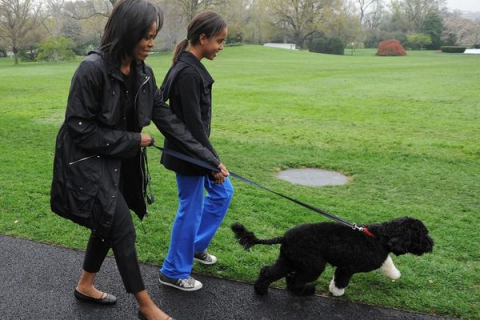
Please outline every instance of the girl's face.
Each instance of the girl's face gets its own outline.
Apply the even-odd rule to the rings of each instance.
[[[133,52],[133,58],[136,60],[140,61],[144,61],[149,55],[154,45],[154,40],[157,34],[157,25],[155,22],[150,28],[146,35],[138,42]]]
[[[219,51],[223,50],[224,44],[224,42],[228,34],[228,31],[226,26],[220,33],[214,36],[209,39],[207,39],[203,33],[200,37],[200,42],[202,46],[202,53],[203,57],[212,60],[216,57]]]

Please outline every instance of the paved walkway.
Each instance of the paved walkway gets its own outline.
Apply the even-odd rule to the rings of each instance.
[[[5,320],[19,319],[24,320],[32,319],[37,320],[75,319],[84,320],[137,319],[137,310],[134,297],[125,292],[113,258],[107,258],[96,282],[98,288],[110,292],[118,297],[117,305],[107,307],[83,303],[76,300],[72,294],[79,276],[85,252],[72,250],[12,237],[0,235],[0,319]],[[195,276],[204,283],[204,288],[197,292],[189,293],[159,285],[157,278],[157,267],[152,265],[142,265],[141,267],[146,287],[160,307],[178,320],[197,319],[245,320],[310,319],[323,320],[345,319],[392,320],[435,320],[448,319],[439,317],[351,303],[345,300],[318,296],[303,298],[293,296],[282,290],[272,288],[267,296],[258,296],[254,293],[252,285],[199,275]]]

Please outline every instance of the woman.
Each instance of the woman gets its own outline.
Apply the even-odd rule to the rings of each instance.
[[[212,177],[211,173],[199,167],[163,154],[162,161],[165,167],[175,172],[178,190],[179,205],[172,231],[170,246],[167,256],[159,273],[159,281],[163,284],[185,291],[194,291],[202,288],[202,283],[191,277],[191,271],[194,260],[204,264],[213,264],[217,261],[216,257],[205,252],[225,216],[233,194],[233,188],[228,178],[222,177]],[[213,79],[200,61],[204,58],[213,60],[223,48],[223,44],[228,32],[225,20],[219,15],[210,11],[199,13],[190,23],[187,32],[187,38],[178,44],[174,53],[173,64],[162,85],[163,99],[168,100],[173,111],[197,140],[213,154],[218,155],[209,140],[211,125],[211,94]],[[177,142],[166,138],[165,148],[181,151],[181,147]],[[204,189],[208,194],[204,197]]]
[[[168,139],[176,142],[184,152],[219,167],[225,176],[229,173],[212,152],[198,143],[162,101],[160,95],[156,95],[157,89],[152,69],[143,63],[153,48],[154,40],[163,23],[163,14],[158,8],[143,0],[121,0],[115,6],[107,22],[99,50],[91,52],[76,70],[71,83],[64,123],[57,136],[51,196],[51,207],[54,212],[92,230],[85,257],[82,274],[73,295],[79,300],[107,305],[116,303],[116,297],[95,289],[94,280],[108,252],[112,247],[120,274],[127,292],[134,294],[138,302],[140,319],[171,319],[155,305],[146,290],[141,276],[135,246],[135,231],[129,209],[133,210],[141,220],[146,214],[146,183],[149,179],[145,174],[145,152],[140,148],[151,145],[152,137],[140,131],[152,120]]]

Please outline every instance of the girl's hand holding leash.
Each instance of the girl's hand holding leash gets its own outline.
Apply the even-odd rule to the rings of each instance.
[[[222,164],[221,164],[217,167],[222,171],[218,172],[212,172],[216,185],[217,184],[223,183],[225,180],[225,178],[229,176],[229,173],[226,167]]]
[[[221,163],[222,164],[218,165],[218,170],[219,168],[220,172],[212,172],[212,175],[216,184],[224,183],[226,176],[227,178],[230,174],[227,168]],[[141,133],[141,147],[145,147],[154,146],[155,142],[155,139],[150,136],[151,135],[145,133]]]

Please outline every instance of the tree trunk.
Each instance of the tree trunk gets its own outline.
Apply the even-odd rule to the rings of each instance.
[[[19,51],[18,49],[14,47],[13,49],[12,47],[12,51],[14,55],[15,66],[16,65],[20,64],[19,63],[19,60],[18,55]]]
[[[300,49],[303,48],[303,38],[301,34],[295,33],[294,36],[295,46],[296,44],[296,49]]]

